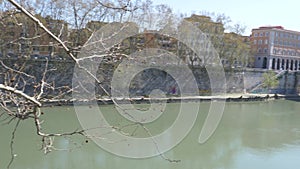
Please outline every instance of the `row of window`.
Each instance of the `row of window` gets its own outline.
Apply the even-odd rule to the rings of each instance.
[[[275,37],[285,38],[297,40],[300,40],[300,35],[292,34],[293,33],[279,32],[275,32]]]
[[[268,49],[266,48],[263,49],[259,48],[258,51],[258,53],[268,53]]]
[[[269,32],[262,32],[258,33],[254,33],[254,37],[265,37],[263,36],[268,37],[269,36]]]
[[[15,49],[21,50],[26,48],[26,49],[30,47],[26,44],[16,45],[10,43],[6,45],[7,50],[12,51],[17,50]],[[35,52],[42,51],[53,51],[54,47],[52,46],[32,46],[32,50]]]
[[[261,40],[256,41],[258,40],[254,40],[253,42],[255,45],[258,44],[260,45],[264,43],[265,44],[267,45],[268,44],[268,40],[266,38],[265,40],[259,39]]]
[[[300,36],[299,34],[295,34],[283,32],[275,32],[275,37],[282,38],[292,39],[296,40],[300,40]],[[257,32],[259,33],[254,33],[254,37],[267,37],[269,36],[269,32],[259,32],[261,33]]]
[[[300,56],[300,52],[298,52],[290,50],[275,49],[271,52],[273,52],[273,54],[281,55],[296,56]],[[259,48],[258,51],[258,53],[268,53],[268,48],[263,48],[265,49]]]
[[[289,41],[275,40],[274,43],[276,45],[286,46],[291,47],[296,47],[300,48],[300,43],[297,43]]]
[[[273,52],[273,54],[285,55],[294,56],[300,56],[300,53],[295,51],[288,50],[274,49]]]
[[[300,43],[297,43],[289,41],[275,40],[274,43],[276,45],[284,46],[289,47],[300,48]],[[257,45],[261,45],[263,44],[268,45],[269,41],[267,39],[263,40],[262,39],[258,40],[255,40],[253,41],[254,45],[259,44]]]

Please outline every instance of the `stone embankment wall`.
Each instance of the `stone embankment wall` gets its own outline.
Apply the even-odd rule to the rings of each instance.
[[[0,83],[4,84],[4,78],[7,84],[7,81],[12,86],[18,82],[19,89],[22,90],[24,89],[25,93],[30,94],[28,95],[33,95],[34,91],[39,90],[38,86],[42,79],[47,66],[47,71],[45,75],[46,82],[54,87],[60,87],[64,86],[67,88],[72,86],[72,80],[74,65],[71,61],[50,61],[46,65],[46,60],[16,59],[1,59],[2,64],[0,64]],[[49,94],[50,95],[57,95],[60,90],[54,91],[50,89],[45,91],[45,95]],[[15,73],[17,71],[25,72],[28,75]],[[10,67],[8,68],[5,67]]]
[[[245,74],[245,89],[246,87],[248,92],[257,93],[274,93],[288,95],[295,94],[299,94],[300,92],[300,72],[294,71],[285,71],[283,72],[279,71],[279,76],[277,76],[279,82],[278,86],[268,90],[263,88],[262,83],[263,83],[263,79],[262,75],[268,70],[250,70],[248,69]]]
[[[242,93],[246,90],[248,92],[255,88],[257,88],[252,92],[267,92],[261,87],[259,87],[263,80],[262,75],[266,70],[258,70],[250,69],[240,70],[226,69],[225,71],[226,83],[215,81],[211,82],[211,81],[205,68],[201,67],[190,68],[198,85],[200,95],[211,95],[211,83],[217,83],[215,86],[222,86],[226,85],[226,93]],[[137,73],[131,81],[129,91],[130,96],[149,96],[154,89],[158,89],[169,95],[179,95],[180,92],[178,83],[187,83],[190,79],[183,74],[180,75],[180,67],[173,66],[178,75],[185,77],[180,79],[187,79],[179,82],[169,74],[167,72],[154,67]],[[24,60],[2,59],[3,63],[8,66],[17,70],[21,67],[24,72],[36,77],[34,80],[26,77],[27,81],[25,89],[26,93],[32,94],[35,90],[34,86],[41,80],[46,66],[46,62],[42,60]],[[71,61],[49,61],[48,68],[52,70],[46,73],[46,78],[48,83],[52,84],[56,87],[65,86],[72,86],[72,81],[74,69],[74,63]],[[286,72],[279,76],[280,82],[278,87],[271,90],[268,92],[282,94],[294,94],[300,92],[300,72]],[[98,76],[101,81],[104,88],[110,91],[110,86],[111,80],[117,65],[107,64],[100,64],[98,72]],[[3,75],[11,70],[4,68],[0,63],[0,69],[2,73],[0,77],[0,83],[3,83],[5,76]],[[99,95],[104,95],[103,91],[100,89],[95,89]],[[48,91],[49,95],[53,95],[58,94]]]

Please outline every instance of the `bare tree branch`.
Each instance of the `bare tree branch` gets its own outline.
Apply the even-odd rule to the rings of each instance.
[[[42,96],[45,95],[47,89],[54,89],[54,84],[48,84],[47,82],[46,75],[48,71],[48,59],[45,67],[42,77],[41,81],[36,84],[35,95],[32,97],[27,94],[21,90],[17,90],[18,84],[22,82],[22,77],[19,78],[14,88],[9,85],[0,84],[0,89],[13,93],[14,94],[6,96],[17,107],[15,111],[6,110],[6,106],[5,103],[1,103],[1,105],[8,113],[12,119],[18,118],[19,121],[23,119],[19,117],[32,117],[34,120],[37,135],[42,136],[42,148],[45,154],[55,149],[53,144],[55,137],[79,135],[89,138],[94,136],[87,136],[85,131],[89,129],[76,130],[72,132],[58,133],[44,133],[42,130],[42,124],[43,122],[40,118],[41,112],[40,108],[42,105]],[[62,35],[63,25],[57,36],[44,26],[42,22],[30,12],[14,0],[7,0],[15,7],[28,17],[35,23],[43,30],[60,45],[64,48],[63,49],[68,55],[74,61],[76,65],[90,76],[96,81],[96,85],[99,85],[104,92],[106,94],[111,97],[108,91],[102,86],[102,82],[97,78],[98,77],[80,62],[86,59],[93,59],[94,56],[82,59],[75,57],[70,49],[66,46],[64,42],[60,39]],[[101,43],[104,50],[103,52],[104,54],[100,56],[98,55],[95,57],[102,57],[109,56],[113,58],[122,57],[126,57],[128,56],[117,51],[120,50],[120,45],[117,44],[116,43],[111,52],[111,46],[106,46],[105,41],[107,39],[109,39],[116,35],[123,30],[126,26],[123,25],[123,27],[113,33],[111,36],[103,38],[103,36],[97,43]],[[115,98],[111,98],[116,107],[117,107],[124,111],[122,113],[129,117],[135,122],[136,127],[132,134],[134,134],[140,125],[147,133],[151,138],[152,135],[149,129],[135,119],[129,112],[131,110],[125,110],[116,102]],[[126,5],[118,7],[110,4],[106,4],[99,0],[97,1],[101,6],[115,10],[119,12],[123,11],[124,13],[121,13],[121,18],[125,12],[132,12],[138,8],[129,9],[130,0],[128,0]],[[167,158],[160,150],[157,141],[153,139],[153,143],[156,147],[158,153],[159,152],[162,158],[170,162],[179,162],[176,160],[172,160]],[[123,134],[129,134],[122,131],[123,128],[118,128],[114,126],[109,126],[112,130],[111,132],[117,129]],[[93,11],[94,5],[93,8],[88,10],[82,17],[79,21],[82,23],[85,18],[92,9]],[[17,99],[17,96],[22,96],[26,100],[32,103],[28,103],[23,100]],[[74,9],[74,14],[77,18],[77,11],[75,2],[73,5]],[[77,23],[76,24],[78,17],[75,21],[75,25],[78,27],[82,26]],[[14,71],[15,73],[25,75],[20,71]],[[79,83],[80,84],[84,89],[84,85]],[[13,135],[13,141],[15,132],[14,130]],[[102,139],[102,136],[96,136]],[[25,84],[27,80],[23,80]],[[73,88],[67,92],[74,90]],[[12,160],[9,165],[11,166]],[[19,116],[20,113],[23,116]],[[15,130],[16,130],[17,126],[16,125]],[[11,145],[14,143],[12,141]],[[8,67],[5,69],[9,69]],[[5,75],[8,76],[9,79],[9,75]]]
[[[7,167],[7,169],[11,169],[10,168],[16,156],[16,154],[14,152],[14,148],[15,134],[19,125],[21,119],[18,119],[17,123],[16,124],[12,133],[11,141],[10,142],[10,146],[11,158],[9,163]]]
[[[76,62],[77,62],[75,57],[70,50],[63,42],[63,41],[56,36],[48,29],[44,26],[42,22],[41,23],[39,19],[38,19],[32,14],[24,8],[14,0],[7,0],[12,4],[18,9],[21,11],[32,20],[40,26],[40,28],[41,28],[56,41],[59,42],[60,46],[61,44],[63,48],[72,59]]]
[[[22,91],[16,89],[9,86],[6,86],[2,84],[0,84],[0,89],[2,89],[16,94],[21,96],[35,104],[40,107],[43,105],[37,100],[35,98],[28,95]]]
[[[126,5],[119,7],[114,6],[110,4],[106,4],[102,2],[99,0],[96,1],[101,5],[101,6],[115,10],[121,10],[129,12],[132,12],[138,9],[139,8],[128,9],[129,6],[128,6],[130,2],[130,0],[128,2]]]
[[[0,60],[1,65],[6,69],[9,70],[13,71],[19,74],[21,74],[34,79],[35,77],[26,73],[25,72],[13,69],[4,64],[2,60]]]

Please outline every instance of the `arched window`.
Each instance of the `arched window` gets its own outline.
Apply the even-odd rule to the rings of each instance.
[[[284,70],[285,64],[285,60],[283,58],[282,60],[281,69]]]
[[[267,57],[264,57],[263,62],[262,68],[265,69],[267,68]]]
[[[277,68],[275,69],[279,70],[280,68],[280,59],[278,57],[277,62]]]
[[[276,59],[274,57],[272,60],[272,69],[275,70],[275,63]]]

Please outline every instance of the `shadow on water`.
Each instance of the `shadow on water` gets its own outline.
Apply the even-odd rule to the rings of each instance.
[[[285,99],[288,100],[298,102],[300,102],[300,95],[288,95],[290,96],[286,96]]]

